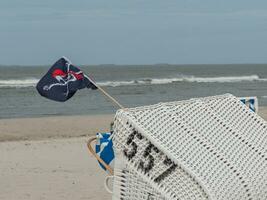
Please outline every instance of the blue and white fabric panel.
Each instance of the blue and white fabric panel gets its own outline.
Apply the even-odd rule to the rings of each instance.
[[[241,102],[242,102],[250,108],[253,112],[257,113],[258,111],[258,101],[257,97],[241,97],[239,98]]]
[[[97,138],[95,147],[95,151],[100,158],[107,164],[112,168],[114,168],[114,154],[112,138],[112,134],[108,132],[106,133],[97,133],[96,136]],[[107,169],[100,163],[99,163],[102,169],[103,168],[105,170]]]

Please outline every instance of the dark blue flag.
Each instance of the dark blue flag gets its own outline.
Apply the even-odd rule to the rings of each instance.
[[[77,90],[85,88],[97,89],[97,88],[91,79],[84,74],[79,68],[71,64],[66,58],[63,57],[58,60],[40,80],[37,84],[36,88],[40,95],[52,100],[63,102],[69,99],[75,94]]]

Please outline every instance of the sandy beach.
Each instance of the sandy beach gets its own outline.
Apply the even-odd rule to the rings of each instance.
[[[89,136],[96,133],[109,130],[109,125],[114,116],[112,115],[99,115],[95,116],[81,116],[59,117],[11,119],[0,119],[0,200],[6,200],[39,199],[46,200],[68,200],[91,199],[89,200],[111,199],[111,195],[104,188],[103,184],[106,173],[100,169],[95,159],[88,152],[86,145]],[[267,120],[267,108],[261,107],[258,114]]]
[[[51,138],[74,137],[93,135],[98,132],[103,132],[108,131],[110,127],[110,123],[113,119],[114,115],[96,115],[92,116],[66,116],[54,117],[32,118],[4,119],[0,119],[0,141],[33,140]]]
[[[86,144],[89,137],[97,132],[109,131],[109,125],[113,118],[113,115],[97,115],[95,116],[81,116],[59,117],[33,118],[11,119],[0,119],[0,200],[44,199],[57,200],[89,199],[93,200],[106,199],[111,199],[111,195],[104,189],[103,183],[106,173],[100,169],[94,157],[89,154]]]
[[[5,142],[0,143],[0,200],[35,200],[39,199],[46,200],[72,200],[77,199],[83,200],[88,199],[92,200],[111,199],[111,195],[105,191],[103,183],[106,173],[98,167],[98,165],[93,157],[88,152],[86,145],[87,137],[80,137],[82,138],[60,139],[54,139],[38,141],[27,141]]]

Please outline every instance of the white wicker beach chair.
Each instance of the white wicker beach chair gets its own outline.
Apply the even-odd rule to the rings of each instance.
[[[115,161],[113,191],[113,199],[164,199],[197,200],[207,199],[218,200],[267,200],[267,123],[238,99],[230,94],[168,103],[164,103],[136,108],[119,110],[115,117],[113,141],[115,152]]]
[[[108,172],[109,174],[113,175],[114,163],[113,165],[114,155],[112,139],[112,135],[111,132],[105,132],[103,133],[98,133],[94,136],[90,137],[89,141],[88,142],[88,148],[89,150],[95,158],[99,161],[101,168],[102,168]],[[258,113],[258,102],[257,97],[238,97],[239,100],[247,106],[254,112]],[[96,142],[95,143],[95,144],[92,143]]]

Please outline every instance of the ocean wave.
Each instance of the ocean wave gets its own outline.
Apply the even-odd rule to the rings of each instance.
[[[12,79],[4,80],[0,80],[0,88],[18,88],[29,87],[33,87],[37,84],[38,80],[39,79],[32,78],[28,78],[30,79]]]
[[[109,81],[97,82],[98,85],[101,86],[117,87],[122,86],[145,85],[156,85],[169,84],[177,82],[189,82],[194,83],[192,82],[203,83],[227,83],[248,82],[266,82],[267,78],[261,78],[257,75],[251,75],[247,76],[243,76],[209,77],[205,77],[185,76],[181,76],[174,78],[146,78],[134,80],[118,81]],[[37,84],[38,80],[38,79],[34,78],[31,78],[27,79],[21,79],[17,80],[13,79],[5,80],[0,80],[0,88],[8,88],[13,87],[18,88],[29,87],[33,87]]]
[[[209,83],[216,82],[220,83],[235,82],[241,82],[245,81],[249,82],[254,81],[267,81],[267,79],[261,78],[257,75],[252,75],[248,76],[238,76],[220,77],[190,77],[186,79],[186,81],[191,82],[198,82]]]
[[[182,76],[175,78],[160,78],[144,79],[125,81],[116,81],[100,82],[99,85],[102,86],[110,86],[115,87],[119,86],[136,85],[154,85],[165,84],[169,84],[177,82],[189,82],[194,83],[192,82],[203,83],[229,83],[244,82],[248,82],[259,81],[257,82],[267,81],[267,79],[265,78],[261,78],[257,75],[252,75],[248,76],[239,76],[219,77],[204,77],[186,76]]]

